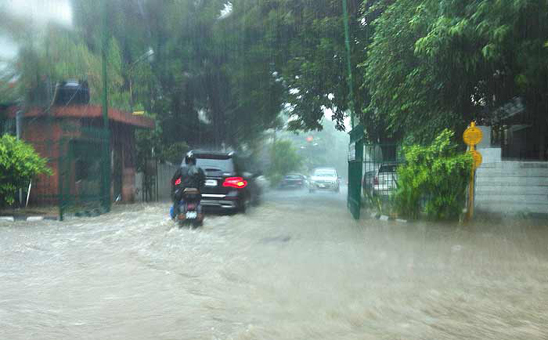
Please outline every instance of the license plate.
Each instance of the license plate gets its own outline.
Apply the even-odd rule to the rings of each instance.
[[[217,181],[215,180],[206,180],[205,182],[205,186],[212,187],[218,186],[217,185]]]
[[[325,188],[325,185],[323,184],[318,184],[318,187],[323,188]]]
[[[190,211],[186,213],[186,218],[189,219],[196,219],[197,217],[197,212],[195,211]]]

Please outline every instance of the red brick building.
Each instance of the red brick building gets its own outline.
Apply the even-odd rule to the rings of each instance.
[[[21,138],[33,145],[41,156],[49,159],[48,165],[53,171],[53,176],[40,176],[33,185],[30,197],[31,203],[40,204],[57,204],[61,185],[65,191],[73,197],[84,200],[91,195],[97,194],[99,185],[98,174],[101,159],[99,155],[101,148],[100,139],[95,139],[91,136],[89,131],[100,131],[103,125],[102,112],[102,106],[86,105],[73,105],[69,106],[55,106],[47,110],[32,107],[23,114],[22,133]],[[109,120],[111,163],[111,196],[113,200],[119,198],[124,202],[132,202],[135,198],[135,178],[136,170],[135,129],[154,129],[154,120],[144,116],[138,116],[131,113],[109,108]],[[8,118],[15,118],[17,107],[10,107],[8,111]],[[63,171],[59,172],[59,166],[63,166]]]

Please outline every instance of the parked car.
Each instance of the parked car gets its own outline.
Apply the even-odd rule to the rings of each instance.
[[[374,178],[376,177],[377,173],[378,172],[374,170],[370,170],[365,172],[363,177],[362,184],[362,188],[364,195],[365,196],[372,195],[373,193]]]
[[[386,163],[388,164],[382,164],[377,171],[372,184],[372,191],[373,195],[380,196],[388,196],[396,190],[397,186],[397,170],[398,164]]]
[[[296,173],[292,173],[294,174],[289,174],[285,176],[284,177],[280,183],[279,187],[282,189],[287,189],[292,188],[297,189],[304,188],[306,184],[306,178],[304,175]]]
[[[235,153],[231,153],[200,151],[192,151],[196,158],[198,166],[203,169],[206,175],[206,179],[205,186],[202,191],[202,205],[206,208],[220,208],[224,210],[244,212],[251,204],[255,205],[259,204],[262,195],[263,187],[260,173],[253,174],[246,171],[245,166]]]
[[[341,191],[340,190],[340,179],[335,168],[316,168],[312,173],[309,183],[309,190],[311,193],[317,190],[329,190],[337,192]]]

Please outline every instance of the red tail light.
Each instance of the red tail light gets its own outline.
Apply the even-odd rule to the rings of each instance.
[[[175,186],[182,184],[181,183],[181,178],[178,178],[175,182]]]
[[[378,177],[374,177],[373,182],[374,185],[379,185],[379,182]]]
[[[223,187],[230,187],[234,188],[241,189],[245,188],[247,186],[248,182],[241,177],[228,177],[230,178],[226,178],[223,184]]]

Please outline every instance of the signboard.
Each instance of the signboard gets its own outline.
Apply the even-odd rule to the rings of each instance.
[[[355,161],[356,159],[356,144],[357,143],[353,142],[349,144],[349,151],[348,160],[351,161]]]
[[[481,129],[477,128],[473,122],[470,127],[466,129],[463,135],[463,139],[465,143],[469,146],[474,146],[478,144],[482,141],[483,137],[483,133],[482,133]]]
[[[481,153],[475,150],[472,150],[468,152],[470,152],[473,158],[474,162],[473,166],[475,167],[473,168],[478,168],[482,163],[482,157]]]

